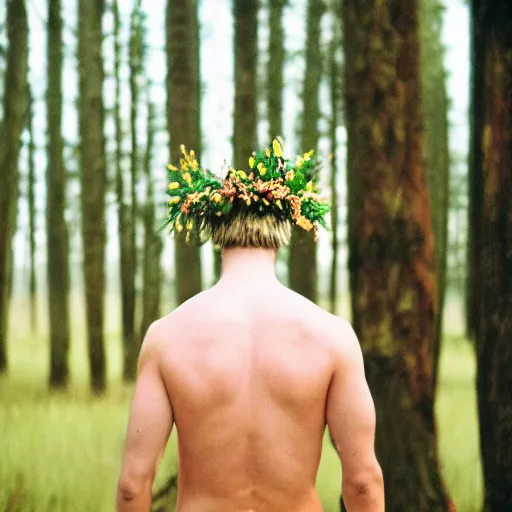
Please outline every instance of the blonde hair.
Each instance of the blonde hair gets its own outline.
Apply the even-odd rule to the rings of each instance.
[[[221,223],[217,226],[211,228],[209,235],[212,239],[214,245],[223,248],[255,248],[278,249],[283,245],[289,245],[291,237],[291,223],[286,220],[280,220],[272,215],[266,215],[262,216],[245,214],[234,216],[229,222]]]

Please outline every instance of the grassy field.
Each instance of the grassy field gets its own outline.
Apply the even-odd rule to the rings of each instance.
[[[73,345],[71,353],[72,380],[69,393],[50,395],[47,391],[48,346],[45,336],[32,337],[27,327],[26,304],[19,302],[14,305],[9,351],[10,361],[10,375],[0,378],[0,511],[108,512],[113,510],[116,482],[120,467],[122,447],[132,389],[120,383],[120,345],[114,329],[119,315],[111,307],[107,329],[109,372],[109,391],[105,397],[96,398],[89,395],[83,317],[75,314],[73,326]],[[447,313],[448,327],[442,352],[440,386],[436,409],[439,427],[439,446],[443,471],[449,490],[461,512],[479,511],[481,498],[481,480],[478,448],[474,377],[475,362],[472,350],[459,333],[460,319],[456,305],[450,304]],[[340,465],[330,445],[326,440],[317,486],[326,511],[336,511],[340,487]],[[157,477],[157,487],[176,465],[176,440],[173,436]],[[75,305],[72,311],[84,311]]]

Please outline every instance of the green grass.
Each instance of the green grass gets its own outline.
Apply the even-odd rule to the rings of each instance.
[[[72,378],[69,392],[50,395],[47,390],[48,349],[46,335],[32,337],[27,327],[26,304],[20,302],[14,305],[9,349],[10,369],[8,376],[0,377],[0,511],[107,512],[114,510],[115,487],[119,471],[128,410],[132,389],[120,383],[120,347],[115,331],[119,313],[110,304],[107,325],[109,392],[104,398],[92,397],[88,390],[88,379],[83,312],[73,318],[73,345],[71,353]],[[481,483],[474,384],[475,361],[471,348],[457,333],[460,322],[456,307],[451,304],[447,316],[449,326],[441,359],[440,386],[436,408],[438,418],[439,444],[443,472],[450,492],[460,512],[478,511],[481,500]],[[337,511],[341,477],[340,464],[326,437],[322,460],[318,476],[317,487],[326,511]],[[157,487],[176,466],[176,440],[173,435],[157,477]],[[75,300],[72,311],[84,311]],[[41,317],[41,328],[44,333],[46,328]]]

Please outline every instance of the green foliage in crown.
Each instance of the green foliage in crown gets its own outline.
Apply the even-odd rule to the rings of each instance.
[[[170,226],[171,231],[181,232],[186,228],[188,241],[192,231],[210,233],[217,226],[240,214],[272,215],[279,219],[289,221],[308,231],[317,231],[318,224],[326,228],[325,217],[330,207],[319,198],[316,182],[318,171],[313,150],[298,157],[293,164],[283,157],[281,145],[278,140],[274,139],[271,147],[261,151],[256,151],[249,159],[249,171],[237,170],[229,168],[226,178],[221,181],[211,171],[201,168],[192,149],[189,153],[185,147],[181,146],[182,156],[178,166],[169,165],[169,208],[167,220],[164,226]]]

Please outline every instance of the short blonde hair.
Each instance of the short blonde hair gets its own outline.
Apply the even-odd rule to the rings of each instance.
[[[291,223],[286,220],[280,220],[272,215],[268,215],[260,216],[252,214],[240,214],[235,216],[227,222],[218,224],[218,226],[212,227],[210,235],[215,246],[223,248],[255,248],[278,249],[283,245],[289,245],[291,237]]]

